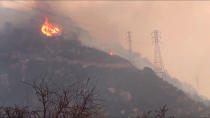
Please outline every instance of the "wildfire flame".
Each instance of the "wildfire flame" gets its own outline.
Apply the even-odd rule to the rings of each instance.
[[[114,55],[112,51],[108,53],[110,54],[108,55],[113,56]]]
[[[59,27],[48,22],[48,18],[45,18],[45,21],[43,25],[42,23],[41,31],[42,33],[49,37],[56,35],[59,35],[61,33],[61,29]]]

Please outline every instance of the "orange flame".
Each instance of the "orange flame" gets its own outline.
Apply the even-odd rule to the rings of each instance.
[[[42,33],[49,37],[50,37],[54,35],[59,35],[61,33],[61,29],[59,27],[52,24],[48,22],[48,18],[45,18],[45,21],[41,28]]]
[[[112,56],[114,55],[113,52],[109,52],[109,55]]]

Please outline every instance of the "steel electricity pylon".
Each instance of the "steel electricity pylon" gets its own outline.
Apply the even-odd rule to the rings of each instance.
[[[131,32],[129,31],[128,30],[127,35],[128,46],[129,54],[129,59],[132,63],[133,59],[132,50],[132,45]]]
[[[159,76],[164,79],[166,75],[165,76],[165,72],[164,65],[162,59],[160,47],[160,37],[161,39],[160,34],[161,33],[157,30],[154,30],[152,33],[152,37],[154,45],[154,62],[153,62],[155,67],[155,71],[157,74]]]

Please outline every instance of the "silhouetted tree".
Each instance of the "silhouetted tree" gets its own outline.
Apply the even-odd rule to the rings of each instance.
[[[87,81],[83,82],[75,83],[70,86],[66,88],[58,89],[52,89],[45,80],[46,79],[43,79],[39,82],[35,82],[31,84],[29,83],[25,83],[33,88],[38,99],[38,102],[42,104],[41,105],[38,109],[34,110],[29,110],[28,107],[22,107],[22,108],[17,106],[13,107],[1,107],[0,110],[0,118],[92,118],[96,118],[102,108],[98,98],[95,92],[95,86],[91,87],[89,85],[89,78]]]
[[[175,118],[173,116],[169,116],[167,117],[166,114],[168,110],[167,106],[165,105],[161,107],[157,110],[156,109],[154,113],[152,116],[152,111],[143,112],[142,115],[138,115],[136,118]]]

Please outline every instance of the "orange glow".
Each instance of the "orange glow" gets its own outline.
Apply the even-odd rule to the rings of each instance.
[[[109,55],[112,56],[114,55],[113,52],[109,52]]]
[[[41,28],[42,33],[49,37],[56,35],[59,35],[61,33],[61,29],[59,27],[48,22],[48,18],[45,18],[45,21]]]

